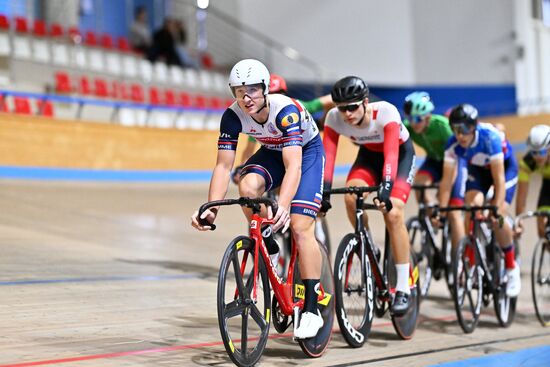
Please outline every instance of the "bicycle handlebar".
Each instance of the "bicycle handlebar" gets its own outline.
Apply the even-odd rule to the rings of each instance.
[[[211,230],[216,230],[216,225],[212,224],[205,220],[200,218],[204,211],[208,209],[213,207],[235,205],[245,206],[251,209],[257,208],[261,204],[271,207],[274,216],[278,209],[277,201],[265,197],[255,198],[241,197],[237,199],[227,199],[211,201],[204,204],[200,206],[198,214],[199,222],[202,225],[207,225],[211,226]]]
[[[424,191],[430,189],[438,189],[439,187],[439,183],[433,183],[428,185],[420,184],[415,184],[410,187],[414,190],[420,190]]]
[[[503,226],[502,225],[504,221],[504,217],[498,214],[498,210],[496,206],[492,205],[485,205],[481,206],[470,206],[448,207],[442,207],[434,208],[433,218],[439,216],[439,212],[462,211],[467,211],[473,213],[479,211],[489,210],[494,218],[498,220],[499,226]]]
[[[518,226],[520,221],[527,218],[534,217],[546,217],[550,219],[550,211],[529,211],[524,213],[517,216],[514,223],[516,227]]]
[[[369,192],[376,192],[379,190],[379,186],[348,186],[350,187],[338,188],[325,191],[325,193],[330,194],[360,194]]]

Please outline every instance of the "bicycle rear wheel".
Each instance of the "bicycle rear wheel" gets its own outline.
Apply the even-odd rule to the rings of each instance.
[[[453,276],[452,257],[453,253],[452,242],[449,224],[449,221],[445,221],[442,229],[441,242],[441,254],[442,252],[444,270],[446,283],[448,288],[452,297],[453,287]]]
[[[256,282],[257,299],[253,300],[254,268],[254,241],[248,237],[242,236],[234,239],[229,245],[222,259],[218,278],[217,299],[218,320],[221,335],[226,351],[233,362],[238,366],[253,366],[258,362],[265,348],[268,338],[270,323],[270,286],[265,265],[262,256],[258,260],[258,278]]]
[[[474,244],[469,237],[464,237],[460,242],[456,249],[456,253],[453,260],[453,271],[454,277],[453,292],[453,299],[458,321],[461,327],[465,333],[471,333],[475,328],[479,320],[483,293],[482,274],[481,267],[479,266],[478,255]]]
[[[541,239],[536,245],[533,253],[531,273],[531,285],[533,300],[537,317],[543,326],[550,326],[550,244],[546,239]]]
[[[374,305],[374,287],[370,263],[365,253],[365,259],[361,259],[361,242],[357,235],[350,233],[345,236],[340,243],[335,257],[334,272],[335,298],[335,307],[338,323],[342,334],[350,347],[361,347],[367,339],[372,325]]]
[[[508,297],[506,294],[506,289],[507,283],[504,281],[506,277],[506,270],[505,265],[504,254],[494,243],[492,244],[494,253],[493,260],[493,280],[494,284],[493,301],[496,315],[500,326],[507,327],[512,323],[515,315],[517,297]]]
[[[420,281],[420,293],[422,298],[426,297],[433,277],[434,261],[434,254],[432,249],[427,242],[427,235],[422,226],[418,218],[419,217],[412,217],[407,221],[406,225],[414,255],[418,265]]]
[[[325,297],[318,301],[318,307],[324,322],[323,326],[319,330],[316,336],[308,339],[299,339],[298,342],[302,350],[307,356],[315,358],[320,357],[325,351],[332,336],[332,332],[334,317],[334,285],[331,264],[328,256],[326,250],[323,245],[319,244],[322,258],[321,279],[320,277],[321,289],[324,293]],[[302,282],[297,260],[295,264],[294,281],[294,299],[296,302],[300,298],[304,298],[305,288]]]
[[[410,253],[409,260],[411,271],[411,275],[409,279],[410,292],[410,296],[409,300],[410,304],[408,310],[404,315],[400,316],[391,315],[392,323],[397,334],[403,339],[407,340],[411,339],[417,326],[421,296],[420,293],[421,286],[419,278],[419,270],[414,251],[411,248]],[[394,290],[397,283],[397,279],[395,263],[390,249],[388,248],[390,252],[388,258],[388,274],[389,286],[391,290]]]

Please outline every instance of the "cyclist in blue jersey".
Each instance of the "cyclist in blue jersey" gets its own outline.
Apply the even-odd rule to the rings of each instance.
[[[490,188],[494,185],[494,194],[491,201],[498,209],[498,213],[503,216],[507,216],[509,206],[513,199],[518,178],[518,166],[510,144],[505,138],[504,133],[498,130],[491,124],[478,122],[478,112],[471,104],[462,104],[453,108],[450,113],[449,120],[454,136],[449,139],[445,153],[443,172],[439,193],[439,201],[442,207],[448,205],[453,179],[457,164],[457,158],[467,159],[468,175],[466,186],[465,205],[482,205]],[[521,283],[519,266],[515,261],[515,257],[513,241],[513,228],[505,220],[503,226],[494,228],[495,237],[505,254],[505,264],[508,280],[506,292],[509,297],[515,297],[520,293]],[[469,225],[469,218],[466,216],[466,230]]]
[[[220,125],[217,160],[210,183],[208,201],[219,200],[225,197],[230,178],[230,172],[235,160],[238,139],[240,132],[253,137],[263,146],[244,164],[239,182],[239,192],[242,197],[260,198],[264,192],[280,187],[277,211],[274,215],[273,231],[286,230],[291,227],[294,243],[298,246],[300,274],[305,287],[305,301],[299,325],[295,332],[295,338],[309,338],[315,336],[324,323],[317,307],[317,291],[320,285],[321,255],[314,233],[314,222],[321,204],[324,160],[324,151],[315,121],[301,103],[283,95],[269,95],[270,72],[259,60],[246,59],[240,61],[232,68],[229,79],[229,85],[235,101],[223,114]],[[209,230],[218,212],[213,208],[205,211],[199,219],[197,210],[192,216],[192,226],[201,231]],[[269,227],[262,228],[266,246],[271,255],[279,251]],[[250,221],[251,210],[244,208],[244,213]]]

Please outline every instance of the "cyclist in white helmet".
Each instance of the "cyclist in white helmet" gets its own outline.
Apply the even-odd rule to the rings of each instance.
[[[321,255],[314,233],[314,222],[321,205],[324,160],[324,150],[315,121],[301,103],[281,94],[269,95],[270,72],[259,60],[246,59],[239,62],[232,68],[229,79],[229,86],[236,100],[223,114],[220,125],[217,160],[211,180],[208,201],[219,200],[225,198],[235,157],[239,134],[243,133],[255,138],[262,146],[244,165],[239,182],[239,194],[244,197],[261,197],[264,192],[279,187],[278,210],[275,214],[273,231],[290,227],[300,255],[300,272],[305,288],[305,302],[299,326],[295,331],[295,338],[307,338],[315,336],[324,323],[318,310],[316,287],[319,287],[321,270]],[[192,226],[201,231],[210,229],[209,225],[200,224],[205,220],[213,224],[217,214],[216,208],[205,211],[199,220],[197,211],[192,215]],[[271,227],[261,228],[270,255],[278,252],[278,246],[272,236]],[[252,214],[250,209],[242,209],[249,220]]]
[[[542,183],[537,204],[538,210],[545,211],[550,211],[550,126],[541,124],[533,127],[530,131],[526,144],[528,150],[526,154],[521,160],[519,166],[519,177],[518,194],[516,202],[516,215],[523,213],[526,208],[527,195],[532,172],[542,174]],[[545,217],[538,217],[538,233],[539,237],[544,237],[545,233]],[[518,234],[522,232],[522,227],[520,222],[517,230]]]

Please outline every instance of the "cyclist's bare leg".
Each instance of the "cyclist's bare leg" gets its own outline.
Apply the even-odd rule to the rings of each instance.
[[[417,185],[428,185],[432,184],[433,181],[431,176],[427,174],[421,172],[416,174],[416,176],[414,180],[414,184]],[[430,190],[425,190],[424,195],[425,203],[430,204],[434,202],[435,202],[435,200],[433,196],[430,192]],[[416,191],[416,196],[417,202],[420,202],[420,191]]]
[[[510,224],[507,220],[504,220],[502,227],[498,226],[496,226],[495,231],[495,233],[497,241],[500,245],[500,246],[504,248],[510,245],[513,241],[513,230]],[[508,212],[509,207],[510,206],[506,203],[505,202],[506,212]]]
[[[348,218],[354,229],[355,228],[356,218],[356,196],[352,194],[346,194],[344,198],[345,202],[346,210]],[[346,182],[346,187],[355,186],[360,187],[368,185],[365,181],[358,179],[353,179]],[[368,217],[365,212],[363,215],[363,222],[366,229],[368,230]],[[364,196],[367,197],[367,195]]]
[[[477,190],[470,190],[465,193],[465,205],[468,206],[482,206],[484,202],[484,197],[483,193]],[[464,223],[464,229],[465,233],[469,233],[470,219],[470,212],[466,212],[465,214]]]
[[[464,219],[461,211],[452,211],[447,213],[447,217],[449,221],[450,230],[451,234],[451,240],[452,248],[455,249],[458,244],[463,237],[464,239],[465,233]]]
[[[296,214],[291,214],[290,225],[294,240],[294,244],[298,246],[300,271],[301,277],[305,279],[319,279],[321,272],[321,263],[322,259],[318,244],[316,240],[314,231],[315,227],[313,218],[304,215]]]
[[[539,238],[544,238],[546,229],[547,218],[545,217],[538,217],[537,220],[537,226],[538,234]]]
[[[399,199],[390,197],[393,207],[389,213],[384,214],[384,219],[389,233],[394,259],[396,264],[405,264],[409,263],[409,256],[410,242],[404,219],[404,211],[405,203]]]
[[[253,173],[249,173],[241,177],[238,187],[239,187],[239,196],[244,197],[257,198],[262,196],[265,191],[265,180],[261,175]],[[243,212],[248,220],[250,221],[252,214],[252,210],[246,207],[242,207]],[[264,215],[267,214],[262,212],[262,216],[266,216]]]

